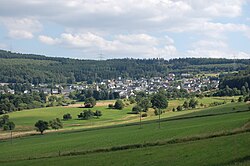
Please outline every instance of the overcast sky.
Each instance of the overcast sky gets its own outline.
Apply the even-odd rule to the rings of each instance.
[[[15,52],[43,54],[49,56],[67,57],[85,59],[99,59],[101,54],[104,59],[133,57],[131,58],[163,58],[168,59],[180,57],[206,57],[229,58],[250,58],[250,0],[0,0],[0,49],[11,50]]]

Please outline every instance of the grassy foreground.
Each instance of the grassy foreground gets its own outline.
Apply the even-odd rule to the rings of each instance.
[[[158,122],[143,124],[143,129],[139,129],[139,125],[125,126],[95,130],[65,132],[59,133],[49,133],[45,135],[37,135],[15,139],[12,145],[11,145],[9,140],[0,142],[1,151],[0,152],[0,161],[9,160],[27,159],[28,158],[50,156],[57,156],[59,151],[63,153],[95,149],[136,143],[149,142],[168,139],[179,138],[201,134],[207,134],[225,130],[231,130],[242,126],[250,118],[250,112],[239,112],[241,113],[228,114],[209,117],[202,117],[198,118],[167,121],[161,123],[161,129],[158,129]]]
[[[158,165],[174,165],[178,166],[207,165],[221,165],[219,166],[228,165],[248,165],[250,160],[249,154],[250,140],[249,142],[250,133],[243,133],[245,134],[234,135],[232,136],[215,138],[207,140],[196,141],[187,143],[183,143],[172,145],[167,145],[163,146],[129,150],[113,152],[92,154],[82,155],[77,156],[59,157],[44,159],[7,162],[2,163],[1,165],[12,166],[23,165],[34,165],[38,166],[47,165],[59,166],[74,165],[119,165],[141,165],[145,166]]]
[[[47,133],[44,135],[35,135],[13,139],[13,144],[8,140],[0,141],[0,166],[5,165],[9,166],[14,165],[68,165],[72,164],[77,165],[154,165],[235,165],[248,165],[250,161],[250,144],[249,140],[250,136],[250,132],[240,133],[232,135],[199,140],[191,140],[186,142],[170,144],[163,144],[160,146],[152,146],[140,148],[135,148],[127,150],[103,152],[104,151],[95,152],[99,149],[109,149],[137,144],[150,144],[156,142],[163,142],[167,140],[184,139],[191,137],[207,135],[213,135],[218,132],[231,131],[237,128],[241,128],[250,118],[249,104],[243,103],[229,103],[219,106],[203,109],[199,109],[177,112],[165,113],[162,120],[160,130],[158,127],[158,122],[149,118],[146,122],[145,118],[141,130],[137,122],[123,125],[112,125],[108,127],[71,130],[66,130],[62,132]],[[109,115],[118,117],[110,117],[111,122],[117,118],[121,121],[127,120],[119,117],[126,116],[124,112],[120,111],[121,115],[113,115],[115,112]],[[19,123],[24,123],[23,118],[19,118]],[[93,151],[96,153],[87,153],[83,155],[81,152],[89,152]],[[73,156],[61,156],[65,154],[73,154]],[[55,110],[52,114],[64,111]],[[45,110],[44,115],[48,114],[49,110]],[[99,120],[100,125],[106,121]],[[117,110],[106,110],[108,111],[119,111]],[[70,108],[74,110],[79,108]],[[71,120],[75,122],[80,120]],[[31,119],[27,121],[30,123]]]

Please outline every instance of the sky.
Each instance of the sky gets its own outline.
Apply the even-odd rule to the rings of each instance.
[[[83,59],[101,59],[124,58],[161,58],[168,59],[189,57],[234,58],[250,58],[250,0],[52,0],[0,0],[0,49],[9,50],[13,52],[28,53],[50,56]]]

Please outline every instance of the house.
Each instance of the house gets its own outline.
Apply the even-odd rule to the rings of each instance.
[[[0,86],[5,86],[9,85],[9,83],[0,83]]]
[[[45,94],[51,94],[51,89],[49,88],[42,88],[41,91]]]
[[[76,90],[65,88],[67,89],[62,89],[61,91],[61,95],[62,94],[65,96],[69,96],[70,93],[75,91]]]
[[[51,94],[59,94],[59,90],[57,89],[52,89],[51,92]]]
[[[27,94],[30,92],[27,90],[26,90],[22,93]]]
[[[6,90],[8,92],[6,93],[15,94],[15,91],[9,88]]]
[[[39,89],[31,89],[31,92],[35,92],[39,93],[40,92]]]
[[[192,77],[192,75],[187,73],[183,73],[182,72],[181,77],[187,78]]]

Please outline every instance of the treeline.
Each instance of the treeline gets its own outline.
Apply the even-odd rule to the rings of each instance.
[[[96,100],[108,100],[119,99],[120,97],[119,92],[113,92],[109,90],[105,89],[101,90],[98,91],[90,88],[90,89],[81,90],[73,92],[70,93],[69,98],[74,100],[81,101],[85,101],[86,98],[88,98],[92,97]]]
[[[17,83],[31,83],[35,84],[44,83],[70,83],[84,81],[94,81],[98,82],[103,79],[115,79],[119,77],[135,79],[143,77],[146,78],[157,76],[165,77],[169,72],[173,72],[177,74],[188,72],[188,73],[192,72],[194,74],[204,72],[215,72],[239,70],[246,69],[250,63],[249,59],[236,60],[236,65],[234,65],[234,60],[226,59],[198,58],[187,58],[166,60],[162,59],[115,59],[95,61],[96,60],[83,60],[64,58],[49,57],[38,55],[14,53],[6,51],[0,50],[0,67],[1,65],[0,74],[0,82]]]
[[[247,66],[249,67],[245,70],[239,71],[238,73],[234,73],[228,74],[221,76],[222,77],[220,83],[219,87],[220,89],[224,89],[227,85],[230,88],[234,88],[241,89],[243,85],[244,86],[245,86],[247,82],[248,85],[246,86],[250,85],[250,66]],[[247,88],[249,87],[244,87]]]
[[[3,114],[10,112],[23,110],[24,109],[30,109],[44,107],[44,103],[46,102],[46,96],[42,93],[37,93],[35,92],[31,94],[0,94],[0,115]]]

